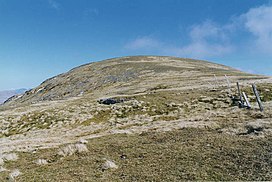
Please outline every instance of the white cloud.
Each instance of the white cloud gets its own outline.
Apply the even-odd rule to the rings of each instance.
[[[205,59],[217,56],[221,56],[232,52],[234,50],[233,46],[229,45],[217,44],[211,44],[207,42],[203,41],[205,42],[194,42],[190,44],[180,48],[176,49],[176,50],[174,53],[179,56],[185,57],[189,57],[196,58]]]
[[[197,24],[191,27],[190,36],[193,42],[194,41],[202,41],[206,40],[210,38],[218,40],[222,40],[226,39],[226,34],[224,28],[220,27],[216,24],[213,22],[209,20],[207,20],[200,24]]]
[[[160,52],[165,54],[178,56],[183,57],[188,57],[205,59],[229,53],[235,49],[229,43],[227,33],[227,29],[223,27],[223,28],[210,21],[206,21],[204,22],[190,27],[188,34],[189,39],[189,43],[184,45],[180,44],[180,46],[175,46],[167,44],[161,41],[148,36],[139,37],[125,45],[125,49],[136,50],[150,50]]]
[[[229,22],[221,25],[209,20],[203,21],[202,23],[196,24],[188,28],[188,32],[186,34],[189,40],[178,43],[180,45],[170,45],[160,40],[148,36],[140,37],[130,42],[125,46],[127,49],[138,50],[150,50],[160,52],[164,54],[173,55],[183,57],[187,57],[205,59],[215,58],[219,56],[229,55],[239,50],[239,54],[252,54],[266,56],[272,56],[272,4],[268,5],[265,5],[250,9],[244,14],[239,15],[235,17],[230,17]]]
[[[152,48],[152,50],[157,49],[162,49],[163,45],[161,44],[163,43],[155,39],[148,36],[142,36],[144,37],[139,37],[132,41],[128,42],[125,46],[126,49],[134,50],[145,49],[151,50]]]
[[[246,29],[255,36],[255,44],[258,48],[264,52],[272,54],[272,5],[267,5],[269,6],[262,6],[255,8],[250,9],[247,13],[246,13],[240,16]]]
[[[211,21],[204,21],[203,23],[195,25],[191,27],[189,32],[190,40],[189,44],[182,46],[181,47],[176,49],[176,51],[177,55],[181,56],[199,58],[209,58],[214,56],[218,56],[230,53],[234,50],[234,48],[229,42],[229,38],[228,36],[229,32],[227,26],[220,26]]]
[[[54,0],[48,0],[49,5],[54,9],[59,10],[60,8],[60,4]]]

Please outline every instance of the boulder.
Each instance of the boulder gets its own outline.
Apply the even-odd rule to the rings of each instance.
[[[110,160],[106,160],[102,165],[102,167],[101,165],[102,170],[117,169],[118,167],[114,162]]]
[[[104,99],[100,99],[98,102],[101,104],[110,105],[118,103],[121,103],[125,101],[125,99],[119,98],[108,98]]]

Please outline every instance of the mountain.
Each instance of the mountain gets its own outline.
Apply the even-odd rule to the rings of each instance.
[[[4,91],[0,91],[0,104],[7,100],[9,98],[15,95],[22,94],[26,91],[28,90],[26,89],[19,89],[15,90],[10,90]]]
[[[66,73],[58,75],[45,81],[38,86],[18,96],[12,97],[0,107],[0,181],[152,181],[232,181],[236,180],[247,181],[272,181],[271,155],[272,147],[272,78],[268,76],[248,74],[230,67],[206,61],[162,56],[132,56],[111,59],[79,66]],[[240,90],[246,95],[251,105],[250,109],[242,106],[237,89],[237,81],[240,86]],[[252,90],[252,84],[256,85],[259,94],[264,108],[264,112],[260,111],[254,94]]]
[[[92,63],[75,68],[68,72],[49,79],[45,81],[39,86],[27,92],[21,98],[13,98],[18,103],[31,103],[52,100],[58,100],[73,97],[84,94],[95,93],[105,95],[128,94],[144,92],[160,85],[171,88],[176,88],[195,85],[197,86],[199,81],[206,78],[211,77],[213,78],[214,74],[220,77],[224,76],[226,74],[230,76],[253,76],[223,65],[221,65],[205,61],[170,57],[140,56],[135,56],[133,57],[126,57],[110,59],[105,61]]]

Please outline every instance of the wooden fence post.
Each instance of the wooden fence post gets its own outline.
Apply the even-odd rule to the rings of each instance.
[[[237,88],[239,97],[241,102],[243,103],[243,99],[240,88],[239,83],[240,82],[235,83],[237,84]]]
[[[214,75],[215,81],[217,86],[219,87],[219,83],[217,78],[215,74]]]
[[[251,106],[247,97],[246,93],[244,92],[242,92],[244,98],[247,105],[247,108],[250,109],[251,107]]]
[[[229,91],[230,94],[231,92],[230,82],[227,76],[226,74],[225,77],[228,85]]]
[[[252,84],[253,91],[256,97],[256,99],[257,101],[261,112],[264,110],[260,97],[255,84]]]

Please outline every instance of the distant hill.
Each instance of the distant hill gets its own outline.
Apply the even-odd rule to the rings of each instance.
[[[18,89],[16,90],[12,90],[0,91],[0,104],[7,100],[9,98],[15,95],[24,93],[24,92],[28,90],[26,89]]]
[[[10,99],[8,103],[14,103],[15,100],[18,103],[32,103],[53,100],[60,100],[96,92],[103,95],[108,94],[112,95],[127,94],[142,92],[151,89],[160,85],[171,88],[185,86],[184,81],[188,80],[187,85],[189,86],[198,84],[193,81],[199,81],[200,77],[213,77],[214,73],[218,76],[223,76],[226,74],[230,76],[250,75],[223,65],[213,63],[206,61],[172,57],[160,56],[133,56],[131,57],[127,57],[115,58],[83,65],[73,69],[70,71],[46,80],[39,86],[25,93],[22,97]]]

